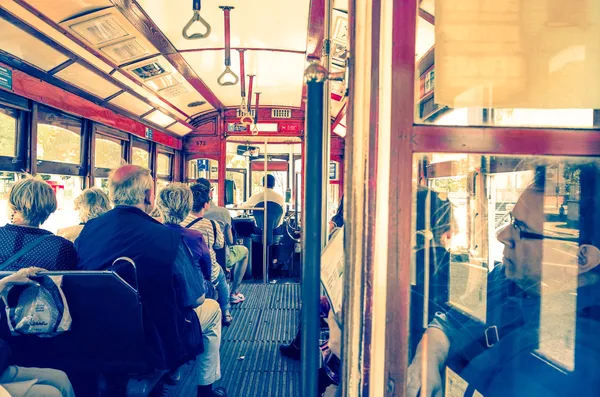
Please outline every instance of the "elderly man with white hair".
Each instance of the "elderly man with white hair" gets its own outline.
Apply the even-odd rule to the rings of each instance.
[[[200,369],[197,377],[198,397],[227,396],[223,388],[213,390],[212,384],[221,378],[219,356],[221,325],[221,314],[219,306],[214,300],[206,299],[203,278],[194,263],[189,250],[179,233],[164,226],[148,215],[154,208],[154,184],[149,170],[135,165],[125,165],[112,172],[109,178],[109,196],[115,208],[101,216],[87,222],[75,244],[79,257],[79,268],[86,270],[100,270],[109,269],[116,258],[130,257],[136,264],[139,289],[144,305],[144,321],[148,338],[156,348],[151,353],[163,358],[158,362],[181,363],[181,344],[198,339],[197,328],[188,322],[186,334],[179,336],[182,340],[173,340],[174,336],[163,328],[169,319],[161,315],[169,310],[187,314],[192,309],[200,322],[203,346],[191,346],[192,354],[197,354]],[[173,284],[177,297],[174,303],[167,302],[169,280],[174,280]]]

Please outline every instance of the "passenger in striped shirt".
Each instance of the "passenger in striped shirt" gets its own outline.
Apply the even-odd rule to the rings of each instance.
[[[223,325],[228,326],[233,319],[230,312],[230,291],[224,271],[217,261],[215,249],[220,249],[224,247],[224,235],[218,223],[204,218],[204,214],[210,205],[209,191],[203,186],[199,184],[194,184],[191,188],[193,195],[193,207],[190,213],[181,224],[184,227],[200,231],[203,235],[206,242],[209,248],[212,266],[211,280],[218,295],[218,301],[223,314]]]

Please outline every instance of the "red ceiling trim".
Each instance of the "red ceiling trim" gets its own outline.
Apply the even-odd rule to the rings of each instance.
[[[146,125],[112,111],[58,87],[33,77],[19,70],[3,64],[1,65],[12,70],[13,93],[26,98],[75,115],[127,132],[146,139]],[[153,132],[152,141],[165,145],[178,150],[182,149],[182,140],[149,126]]]
[[[119,66],[100,52],[89,46],[82,40],[30,5],[23,0],[14,0],[14,2],[33,14],[83,48],[90,53],[109,65],[115,68],[110,73],[106,74],[102,72],[103,77],[111,76],[116,70],[120,70]],[[117,85],[122,88],[127,88],[127,92],[146,103],[154,107],[154,104],[150,102],[144,97],[126,87],[116,79],[112,79],[112,83]],[[156,97],[172,108],[184,117],[189,118],[189,115],[157,93],[153,92]],[[128,73],[124,72],[123,75],[140,87],[145,86]],[[77,56],[75,57],[90,70],[90,67],[96,68],[87,61]],[[177,118],[173,113],[166,109],[160,109],[173,118]],[[185,120],[180,122],[186,124]],[[192,128],[189,124],[185,126]]]
[[[284,49],[262,48],[240,47],[232,47],[231,50],[259,51],[280,52],[284,53],[305,54],[305,51],[295,50]],[[225,49],[224,47],[217,47],[213,48],[208,48],[190,49],[180,50],[179,53],[191,53],[207,51],[221,51]]]
[[[168,59],[178,72],[182,74],[188,81],[204,98],[209,103],[218,110],[224,108],[223,104],[207,85],[202,81],[160,29],[135,0],[110,0],[119,10],[137,29],[143,36],[147,39]]]
[[[453,152],[491,154],[533,155],[600,156],[600,129],[589,130],[575,129],[568,130],[562,129],[505,128],[501,127],[447,127],[428,125],[419,125],[414,127],[414,133],[411,139],[414,152]]]

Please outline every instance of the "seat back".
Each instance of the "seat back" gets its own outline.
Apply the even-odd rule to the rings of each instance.
[[[40,338],[33,336],[22,336],[10,337],[10,343],[17,363],[23,365],[58,368],[65,370],[74,370],[80,372],[119,372],[140,373],[148,370],[146,355],[147,346],[144,331],[142,306],[138,292],[117,274],[109,271],[47,272],[49,276],[62,275],[62,289],[65,295],[72,319],[72,326],[71,330],[54,338]]]
[[[256,222],[257,227],[262,231],[266,230],[267,245],[269,246],[273,245],[274,241],[274,231],[278,226],[280,222],[283,215],[283,208],[278,204],[274,202],[268,201],[266,207],[267,211],[267,219],[265,223],[264,211],[252,211]],[[260,202],[255,205],[255,207],[260,208],[264,208],[265,202]]]

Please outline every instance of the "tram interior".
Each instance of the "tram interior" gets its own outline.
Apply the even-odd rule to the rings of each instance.
[[[322,187],[305,178],[306,146],[307,93],[304,73],[311,60],[324,59],[334,74],[347,72],[349,52],[348,4],[344,1],[229,1],[147,0],[0,0],[0,228],[14,221],[14,210],[9,206],[11,188],[30,175],[47,182],[56,196],[57,209],[37,227],[53,233],[82,222],[75,200],[92,186],[108,193],[113,171],[127,164],[149,169],[156,194],[178,182],[190,187],[203,178],[211,184],[211,205],[225,208],[230,215],[235,245],[247,247],[248,265],[239,290],[246,300],[231,307],[232,323],[220,335],[221,378],[213,386],[226,388],[228,396],[301,396],[300,374],[304,363],[281,355],[280,346],[295,339],[300,311],[300,280],[307,263],[303,263],[305,191]],[[522,196],[533,184],[542,190],[543,233],[533,237],[541,241],[539,331],[532,354],[508,370],[521,370],[534,395],[551,395],[552,386],[573,377],[575,370],[588,365],[578,338],[580,327],[577,264],[582,235],[596,231],[599,215],[590,216],[589,197],[599,207],[598,152],[585,156],[528,155],[515,144],[502,146],[503,155],[457,150],[451,139],[441,140],[437,151],[416,150],[412,159],[412,208],[409,334],[409,363],[419,357],[423,336],[440,312],[455,314],[462,322],[493,330],[494,296],[490,274],[508,264],[501,234],[515,227],[514,210]],[[554,108],[538,90],[534,99],[521,92],[494,90],[503,80],[471,86],[469,76],[461,75],[449,84],[457,65],[440,64],[440,53],[449,49],[439,40],[444,33],[434,21],[445,1],[420,0],[416,20],[414,125],[430,127],[468,127],[456,133],[466,135],[476,129],[505,128],[598,131],[600,112],[573,94]],[[69,349],[68,363],[58,367],[71,377],[78,396],[197,396],[199,361],[190,360],[178,368],[160,368],[156,371],[116,371],[111,367],[99,376],[80,363],[87,361]],[[346,147],[347,114],[353,99],[346,80],[328,82],[325,103],[329,139],[324,148],[323,222],[333,218],[342,202],[348,171]],[[439,366],[445,396],[477,395],[482,370],[462,356]],[[553,32],[543,37],[553,67],[569,64],[568,55],[585,58],[580,48],[559,48]],[[536,29],[568,26],[573,15],[548,12],[549,24],[539,23],[534,9],[520,10],[536,21]],[[42,361],[18,344],[15,365],[52,366],[47,356]],[[323,54],[325,4],[330,5],[331,55]],[[281,199],[280,218],[270,219],[277,212],[264,186],[271,177],[274,183],[271,189]],[[73,304],[73,321],[80,321],[85,309]],[[319,318],[323,341],[330,335],[325,318]],[[532,86],[551,86],[549,76],[541,76]],[[225,247],[215,254],[220,265],[226,268]],[[552,92],[566,88],[570,80],[560,78]],[[132,285],[114,287],[127,298]],[[495,7],[490,15],[501,15],[505,0]],[[352,188],[364,191],[378,188],[372,184]],[[386,272],[387,264],[377,263],[376,272]],[[35,340],[41,358],[44,341]],[[249,205],[247,200],[256,195],[264,197]],[[81,287],[75,276],[67,284]]]

